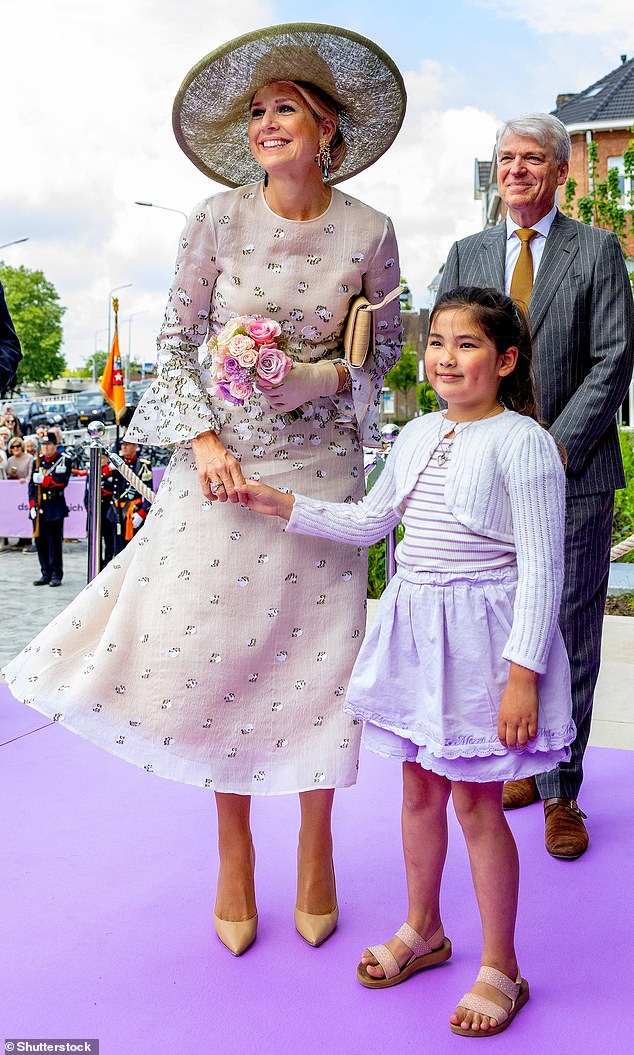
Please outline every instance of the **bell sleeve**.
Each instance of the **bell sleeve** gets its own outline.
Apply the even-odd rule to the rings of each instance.
[[[159,375],[144,394],[133,416],[126,437],[137,443],[166,447],[183,444],[200,434],[211,429],[219,430],[220,425],[201,375],[198,351],[208,335],[211,299],[218,273],[216,265],[216,238],[209,202],[205,200],[195,208],[188,220],[182,234],[176,262],[174,282],[170,290],[162,327],[157,339]]]

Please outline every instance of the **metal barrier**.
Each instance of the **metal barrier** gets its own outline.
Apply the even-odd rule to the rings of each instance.
[[[154,493],[129,467],[119,455],[113,452],[102,442],[107,430],[101,421],[91,421],[86,428],[91,441],[89,447],[88,491],[87,543],[88,555],[87,582],[92,581],[101,570],[101,454],[106,453],[111,463],[137,490],[142,496],[150,502],[154,500]]]
[[[98,421],[91,421],[87,427],[87,431],[91,441],[89,447],[88,493],[87,539],[88,562],[87,567],[87,583],[97,576],[101,568],[101,452],[102,446],[101,441],[106,431],[104,424]]]

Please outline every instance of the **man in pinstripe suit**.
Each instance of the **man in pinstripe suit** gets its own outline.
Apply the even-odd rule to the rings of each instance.
[[[504,808],[513,808],[543,799],[547,849],[553,856],[574,860],[587,850],[588,836],[577,800],[583,777],[583,757],[590,730],[593,696],[599,668],[602,625],[608,577],[614,490],[625,485],[615,417],[631,379],[634,353],[632,292],[619,242],[613,233],[577,222],[560,213],[555,204],[557,189],[567,179],[571,140],[563,123],[549,115],[532,114],[507,122],[497,134],[499,192],[508,213],[503,223],[453,244],[443,273],[439,294],[457,285],[491,286],[509,293],[522,239],[527,228],[533,276],[528,310],[534,342],[534,370],[540,418],[567,453],[566,577],[559,619],[571,665],[573,716],[578,730],[570,761],[548,774],[504,785]]]

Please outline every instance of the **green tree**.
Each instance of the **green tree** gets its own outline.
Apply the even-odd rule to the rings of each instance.
[[[417,385],[417,362],[415,349],[412,345],[404,344],[399,362],[385,375],[384,385],[388,388],[399,391],[404,394],[406,401],[407,417],[413,416],[409,413],[409,391]]]
[[[102,376],[108,356],[107,351],[97,351],[87,359],[82,367],[78,368],[74,373],[74,376],[85,378],[91,378],[95,377],[97,380]]]
[[[439,409],[438,401],[434,390],[428,381],[424,381],[417,386],[417,402],[422,414],[425,414]]]
[[[61,322],[65,309],[60,303],[56,289],[39,270],[30,270],[24,267],[13,268],[0,261],[0,280],[4,286],[6,299],[14,325],[22,346],[23,358],[18,368],[16,387],[25,382],[45,383],[61,376],[66,366],[65,358],[61,352],[62,336]]]

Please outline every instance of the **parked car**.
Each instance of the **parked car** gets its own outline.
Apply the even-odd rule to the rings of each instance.
[[[101,420],[104,424],[115,423],[115,414],[113,409],[100,391],[84,391],[75,396],[75,404],[79,414],[79,426],[86,426],[91,420]]]
[[[70,402],[58,403],[52,404],[47,408],[51,413],[54,424],[59,426],[63,430],[68,430],[77,428],[79,424],[79,412],[75,404]]]
[[[126,407],[121,417],[120,422],[123,427],[127,428],[140,401],[144,393],[151,383],[151,379],[141,381],[131,381],[125,388],[125,395]]]
[[[42,403],[38,401],[20,400],[11,401],[11,409],[19,422],[21,431],[23,435],[33,433],[38,426],[42,425],[46,427],[54,423],[52,417],[50,410]]]
[[[137,380],[129,382],[126,388],[126,401],[131,405],[136,406],[147,389],[151,385],[153,378],[148,378],[144,380]]]

